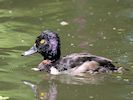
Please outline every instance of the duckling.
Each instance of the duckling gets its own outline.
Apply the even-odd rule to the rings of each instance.
[[[57,33],[49,30],[48,30],[41,32],[41,33],[37,38],[35,41],[35,44],[28,50],[23,53],[22,56],[27,56],[35,53],[39,53],[43,56],[44,60],[39,64],[37,69],[41,71],[43,70],[50,73],[51,74],[59,74],[63,72],[64,73],[74,74],[85,73],[103,72],[106,73],[116,71],[118,68],[114,65],[112,64],[112,60],[111,60],[107,58],[102,57],[90,54],[91,53],[75,53],[68,55],[64,57],[61,57],[60,43],[60,39]]]

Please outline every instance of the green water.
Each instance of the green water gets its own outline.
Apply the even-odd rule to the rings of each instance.
[[[36,94],[45,96],[53,83],[57,92],[57,100],[133,100],[133,77],[132,79],[133,71],[133,7],[133,0],[0,0],[0,96],[9,97],[9,100],[37,100]],[[61,39],[61,45],[62,55],[66,55],[75,52],[89,52],[96,55],[104,56],[119,62],[119,65],[124,66],[130,70],[122,74],[115,73],[103,75],[98,74],[98,75],[82,77],[61,76],[53,76],[43,72],[35,72],[30,69],[35,67],[42,61],[42,57],[38,54],[33,55],[28,57],[21,57],[21,53],[23,52],[32,46],[36,37],[38,36],[40,32],[47,29],[49,29],[58,32]],[[37,86],[37,93],[31,89],[31,87],[23,83],[24,80],[31,82]],[[68,22],[68,25],[64,26],[60,24],[63,20],[64,21]]]

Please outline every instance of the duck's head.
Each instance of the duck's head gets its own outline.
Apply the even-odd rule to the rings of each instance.
[[[61,54],[60,51],[60,40],[57,34],[57,33],[47,30],[45,31],[44,31],[39,35],[35,41],[35,44],[28,50],[23,53],[22,56],[25,56],[33,54],[38,52],[39,53],[45,58],[43,59],[49,59],[47,60],[55,61],[59,59]]]

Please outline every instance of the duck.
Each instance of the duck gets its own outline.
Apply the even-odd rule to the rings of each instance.
[[[51,74],[58,75],[56,74],[61,74],[61,73],[65,74],[67,73],[75,75],[82,73],[103,73],[114,72],[118,70],[118,69],[119,68],[114,65],[112,60],[104,57],[98,56],[88,53],[74,53],[61,57],[61,47],[60,38],[58,34],[58,33],[55,32],[50,30],[44,30],[46,31],[42,31],[38,37],[37,37],[33,46],[28,50],[22,53],[22,56],[26,56],[31,55],[37,53],[41,54],[43,57],[43,61],[37,66],[36,70],[41,71],[45,71]]]

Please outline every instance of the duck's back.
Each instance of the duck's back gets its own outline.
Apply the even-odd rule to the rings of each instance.
[[[62,71],[77,67],[81,66],[82,65],[87,62],[88,63],[92,62],[96,64],[97,64],[97,68],[96,66],[93,70],[99,70],[100,68],[104,68],[108,70],[116,70],[116,68],[111,62],[111,60],[103,57],[92,55],[88,53],[75,53],[71,54],[61,58],[61,59],[54,63],[54,66],[60,71]]]

